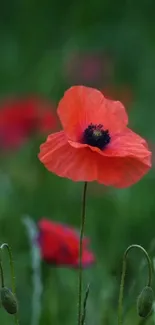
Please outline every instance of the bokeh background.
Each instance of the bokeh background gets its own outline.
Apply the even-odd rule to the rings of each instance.
[[[0,242],[7,242],[11,245],[14,257],[20,321],[21,325],[31,324],[33,287],[32,282],[31,248],[29,244],[26,228],[22,221],[23,215],[28,215],[36,222],[44,216],[79,228],[81,207],[82,183],[74,183],[51,174],[42,166],[37,157],[39,146],[46,138],[46,134],[54,129],[42,133],[38,127],[37,132],[30,132],[17,147],[9,145],[13,136],[11,122],[16,123],[15,113],[3,124],[3,111],[8,100],[31,97],[47,101],[53,115],[58,102],[67,88],[74,84],[82,84],[99,88],[110,98],[122,100],[127,109],[130,121],[130,127],[147,139],[154,156],[155,146],[155,131],[154,127],[155,107],[155,2],[151,0],[124,1],[92,0],[88,2],[69,0],[63,2],[59,0],[44,1],[26,0],[5,0],[0,5],[0,137]],[[91,239],[91,247],[96,257],[96,264],[91,268],[84,271],[84,284],[91,283],[87,312],[87,325],[110,325],[117,324],[117,306],[123,251],[132,243],[143,245],[150,253],[151,258],[155,259],[155,167],[137,184],[128,189],[117,190],[99,185],[95,183],[89,184],[87,202],[87,216],[85,232]],[[41,299],[41,317],[38,325],[68,325],[75,324],[77,320],[77,298],[78,274],[76,270],[52,267],[42,262],[42,277],[43,293]],[[142,324],[136,312],[136,300],[147,279],[147,269],[143,255],[137,251],[133,251],[129,257],[125,289],[124,308],[124,324]],[[14,319],[1,308],[0,319],[2,324],[12,324]],[[9,264],[7,258],[4,262],[6,283],[10,286]],[[155,317],[153,313],[146,324],[155,324]],[[21,103],[20,110],[24,109]]]

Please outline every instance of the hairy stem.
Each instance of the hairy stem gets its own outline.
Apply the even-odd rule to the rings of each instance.
[[[4,276],[3,269],[1,261],[0,262],[0,270],[1,282],[1,286],[3,289],[4,285]]]
[[[90,285],[88,284],[85,294],[83,306],[83,310],[81,322],[81,325],[84,325],[85,324],[86,312],[87,303],[90,287]]]

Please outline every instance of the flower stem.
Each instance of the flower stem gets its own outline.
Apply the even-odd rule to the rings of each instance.
[[[4,285],[4,274],[2,264],[0,260],[0,268],[1,282],[1,286],[3,289]]]
[[[148,254],[145,249],[142,246],[134,244],[130,246],[126,249],[126,250],[123,257],[122,273],[121,278],[120,289],[119,293],[118,308],[118,325],[122,325],[122,313],[123,305],[122,307],[123,301],[124,285],[125,281],[126,269],[126,262],[128,253],[131,249],[136,248],[141,250],[144,254],[147,260],[149,274],[148,272],[148,282],[147,286],[151,286],[152,278],[152,266],[150,258]]]
[[[7,243],[3,243],[0,247],[1,250],[3,250],[3,248],[6,248],[8,252],[9,256],[10,266],[11,273],[12,287],[12,291],[14,295],[16,294],[15,279],[14,265],[13,260],[12,252],[10,247]],[[18,317],[16,312],[15,317],[15,324],[18,325],[19,325],[19,322]]]
[[[82,302],[82,247],[84,231],[85,219],[85,214],[86,200],[87,182],[85,182],[84,185],[83,193],[82,204],[81,224],[80,232],[80,236],[79,253],[79,280],[78,297],[78,325],[81,325],[81,321],[82,315],[81,316]]]
[[[83,305],[83,311],[81,321],[81,325],[84,325],[85,324],[86,312],[87,303],[90,287],[90,285],[88,284],[85,294]]]

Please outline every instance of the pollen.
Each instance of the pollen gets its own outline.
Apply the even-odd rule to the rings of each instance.
[[[110,143],[111,138],[108,130],[104,130],[103,125],[100,124],[96,125],[95,125],[91,123],[85,130],[83,134],[83,143],[88,144],[88,145],[96,147],[102,150],[103,149]]]

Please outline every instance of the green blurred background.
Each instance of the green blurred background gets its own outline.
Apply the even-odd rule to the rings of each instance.
[[[57,104],[66,89],[74,84],[84,84],[104,90],[115,99],[122,99],[129,113],[130,127],[147,139],[154,153],[155,147],[155,133],[154,128],[155,108],[155,2],[150,0],[87,1],[33,0],[7,0],[0,3],[0,97],[5,98],[11,95],[26,95],[35,94],[41,96]],[[155,173],[154,168],[137,184],[126,190],[116,190],[95,184],[89,184],[87,203],[87,216],[85,232],[91,239],[91,247],[96,256],[96,264],[91,268],[84,271],[84,284],[91,283],[90,295],[87,310],[87,325],[110,325],[117,324],[117,304],[123,252],[132,243],[143,245],[150,253],[151,257],[155,259]],[[17,294],[19,302],[20,325],[31,324],[33,287],[32,282],[31,253],[26,230],[22,222],[22,216],[27,214],[37,222],[42,216],[65,222],[78,228],[80,223],[82,183],[74,183],[51,174],[41,165],[37,157],[40,143],[46,138],[42,136],[31,138],[16,151],[5,154],[1,152],[0,169],[0,241],[9,243],[13,250],[16,273]],[[40,325],[70,325],[77,323],[77,298],[78,274],[76,270],[53,268],[42,263],[42,279],[43,289]],[[147,269],[141,252],[133,251],[129,257],[125,290],[124,309],[124,324],[137,325],[142,324],[136,312],[136,299],[147,280]],[[13,318],[0,309],[0,324],[13,324]],[[6,258],[5,265],[6,284],[10,286],[9,264]],[[154,314],[147,320],[147,324],[155,324]]]

